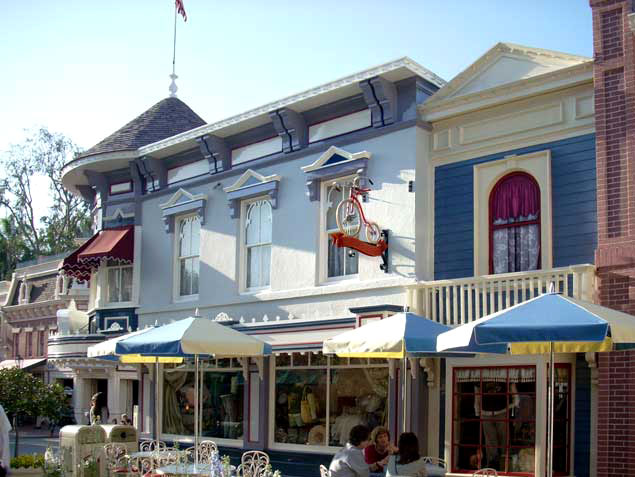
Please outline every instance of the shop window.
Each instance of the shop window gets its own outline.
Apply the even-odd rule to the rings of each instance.
[[[325,192],[322,196],[325,200],[324,206],[325,214],[325,238],[327,245],[327,256],[326,275],[327,279],[331,278],[355,275],[358,273],[358,254],[344,247],[340,248],[336,247],[328,234],[339,231],[336,219],[336,214],[337,208],[341,201],[349,197],[351,185],[351,177],[331,184],[327,186]]]
[[[335,365],[330,358],[320,354],[308,354],[294,353],[286,358],[281,355],[276,358],[274,400],[275,404],[273,441],[279,446],[292,445],[332,447],[340,447],[346,444],[351,427],[362,423],[371,428],[380,425],[387,426],[388,408],[388,368],[386,364],[369,365],[365,359],[363,364],[350,363],[347,359]]]
[[[196,215],[181,218],[178,223],[177,264],[178,296],[183,297],[197,295],[199,291],[199,265],[200,243],[200,218]]]
[[[258,200],[246,204],[245,214],[244,229],[245,278],[246,282],[245,285],[247,289],[251,289],[268,287],[270,282],[272,228],[272,208],[269,200]]]
[[[490,367],[454,368],[453,375],[452,453],[452,472],[469,473],[476,469],[487,467],[493,468],[503,475],[535,475],[536,420],[536,370],[534,366],[519,366],[515,367]],[[570,364],[556,366],[556,387],[554,437],[554,475],[568,475],[570,440]]]
[[[229,362],[212,364],[213,369],[204,371],[201,393],[202,397],[201,436],[217,439],[243,440],[243,418],[244,380],[241,368],[237,368],[237,361],[226,360]],[[190,436],[194,435],[195,371],[191,368],[187,370],[177,369],[168,369],[164,373],[163,432],[167,434]]]
[[[528,174],[520,172],[514,172],[503,177],[494,187],[490,195],[489,207],[490,213],[490,273],[502,273],[535,270],[540,268],[540,189],[535,179]]]
[[[108,288],[108,303],[128,302],[132,300],[132,286],[133,266],[109,266],[108,269],[107,289]]]

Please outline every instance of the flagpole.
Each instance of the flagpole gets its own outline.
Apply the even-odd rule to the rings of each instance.
[[[176,97],[177,87],[175,81],[177,77],[175,73],[175,66],[176,44],[177,20],[177,6],[175,1],[174,12],[174,18],[173,41],[173,52],[172,73],[170,77],[172,81],[169,88],[170,93],[170,97]]]

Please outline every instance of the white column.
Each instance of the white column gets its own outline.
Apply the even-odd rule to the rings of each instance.
[[[120,399],[121,381],[119,377],[119,373],[115,370],[109,371],[108,384],[108,400],[107,404],[109,413],[109,422],[116,418],[118,423],[120,422],[120,415],[122,412],[120,406]]]

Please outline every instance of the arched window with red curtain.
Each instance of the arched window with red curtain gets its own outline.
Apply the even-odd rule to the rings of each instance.
[[[540,189],[534,178],[527,173],[519,172],[513,172],[500,179],[491,191],[489,202],[490,245],[490,273],[502,273],[533,270],[540,268]]]

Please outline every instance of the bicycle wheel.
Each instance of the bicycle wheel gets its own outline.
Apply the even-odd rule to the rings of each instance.
[[[339,230],[344,234],[350,236],[357,236],[361,228],[361,221],[360,219],[361,215],[358,208],[359,207],[356,202],[349,198],[350,199],[343,200],[338,206],[336,212],[336,219]]]
[[[365,233],[367,241],[374,244],[377,243],[381,236],[381,230],[376,222],[366,222]]]

